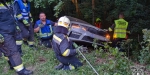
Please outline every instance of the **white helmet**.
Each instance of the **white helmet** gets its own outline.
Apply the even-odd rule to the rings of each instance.
[[[58,26],[62,26],[66,28],[68,28],[70,23],[70,20],[65,16],[61,17],[60,17],[58,21]]]

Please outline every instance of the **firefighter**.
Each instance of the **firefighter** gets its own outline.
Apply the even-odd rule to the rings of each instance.
[[[44,14],[43,12],[39,14],[39,16],[40,20],[36,21],[34,28],[34,32],[36,33],[39,32],[39,36],[37,36],[41,38],[40,39],[41,44],[45,46],[46,47],[51,48],[51,42],[50,42],[52,38],[53,30],[52,29],[52,25],[53,27],[55,23],[53,21],[46,19],[46,17],[45,12]]]
[[[101,28],[101,19],[100,18],[96,18],[95,26],[99,28]]]
[[[70,39],[69,39],[67,35],[68,31],[69,23],[70,25],[70,20],[65,16],[61,17],[60,17],[58,21],[58,26],[54,27],[54,31],[52,32],[54,32],[52,42],[52,46],[56,55],[56,58],[60,61],[58,62],[62,62],[57,66],[56,65],[55,69],[70,70],[76,69],[76,68],[81,66],[83,65],[76,56],[77,52],[76,53],[76,49],[74,49],[73,44]]]
[[[29,4],[28,0],[15,0],[15,4],[17,8],[14,8],[18,10],[17,11],[15,14],[17,21],[18,19],[18,24],[21,31],[20,36],[19,34],[15,37],[18,37],[15,39],[17,39],[16,43],[19,51],[20,51],[21,54],[22,52],[21,46],[24,38],[26,41],[27,39],[29,47],[34,47],[33,44],[34,38],[34,34],[33,25],[32,27],[33,20],[32,16],[30,12],[30,2]]]
[[[16,31],[16,25],[15,20],[12,13],[13,13],[12,9],[10,8],[10,4],[11,0],[1,0],[0,3],[0,17],[1,15],[0,22],[0,49],[1,51],[7,59],[9,64],[18,74],[19,75],[28,75],[32,74],[32,71],[26,69],[23,65],[19,52],[18,52],[14,36]]]
[[[110,31],[114,31],[113,36],[112,46],[118,48],[120,48],[120,45],[117,43],[121,42],[121,41],[126,39],[127,35],[127,33],[130,33],[130,31],[128,31],[128,23],[125,19],[124,21],[124,14],[122,13],[119,14],[119,19],[118,19],[114,21],[116,23],[114,24],[110,27],[109,28],[108,30]]]

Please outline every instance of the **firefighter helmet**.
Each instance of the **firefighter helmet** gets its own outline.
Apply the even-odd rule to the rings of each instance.
[[[102,20],[100,18],[96,18],[96,22],[98,22]]]
[[[60,17],[58,21],[58,26],[62,26],[66,28],[68,28],[70,23],[70,20],[65,16],[61,17]]]

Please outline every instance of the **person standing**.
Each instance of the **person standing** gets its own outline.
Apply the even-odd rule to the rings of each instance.
[[[113,25],[111,27],[110,26],[108,30],[110,31],[114,31],[113,35],[113,39],[112,46],[115,47],[120,48],[120,45],[117,43],[121,42],[121,41],[126,39],[127,35],[127,33],[130,33],[130,31],[128,31],[128,23],[124,18],[124,14],[122,13],[119,14],[119,19],[115,20]]]
[[[3,53],[5,57],[7,57],[9,65],[14,69],[15,69],[18,74],[19,75],[29,75],[33,73],[32,71],[26,69],[23,64],[22,61],[20,54],[17,49],[17,48],[14,36],[15,36],[16,29],[16,25],[12,12],[13,14],[13,10],[10,8],[10,4],[11,0],[1,0],[0,3],[0,17],[1,15],[0,20],[0,49],[2,53]]]
[[[34,44],[34,32],[32,22],[33,24],[33,19],[31,14],[30,11],[30,4],[28,0],[15,0],[15,6],[16,4],[15,8],[17,11],[15,13],[16,19],[18,20],[18,24],[21,31],[21,33],[20,33],[15,37],[17,37],[16,40],[17,38],[16,42],[19,52],[22,53],[21,44],[22,46],[23,40],[23,39],[28,41],[29,48],[30,47],[34,47],[33,42]]]
[[[100,18],[96,18],[95,26],[98,28],[101,28],[101,19]]]

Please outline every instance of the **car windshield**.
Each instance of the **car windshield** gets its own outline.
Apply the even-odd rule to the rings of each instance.
[[[79,28],[81,27],[77,24],[73,23],[71,26],[71,28]]]
[[[72,23],[71,28],[80,28],[85,31],[87,31],[87,27],[83,26],[85,25],[80,25],[78,24]]]

